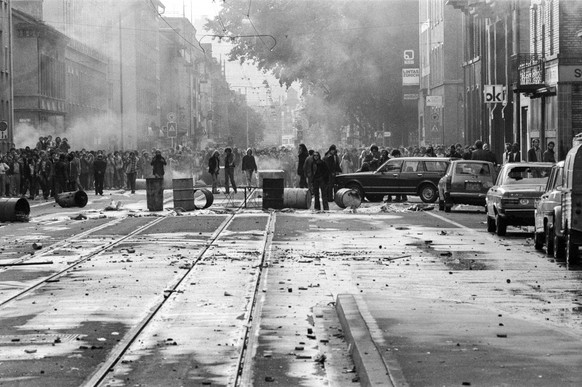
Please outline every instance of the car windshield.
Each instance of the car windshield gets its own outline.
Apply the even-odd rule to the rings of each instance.
[[[491,174],[490,165],[486,163],[457,163],[455,169],[455,173],[458,175],[484,175],[486,176]]]
[[[551,171],[551,167],[547,166],[515,166],[507,169],[503,178],[502,185],[531,184],[538,184],[545,185]]]

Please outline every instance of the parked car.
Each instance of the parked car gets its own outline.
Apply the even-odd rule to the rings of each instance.
[[[535,202],[541,195],[545,188],[553,163],[522,162],[520,163],[508,163],[503,166],[496,180],[496,185],[490,188],[486,196],[487,228],[488,232],[495,232],[500,236],[506,235],[507,225],[534,226],[534,208]]]
[[[438,197],[437,185],[452,160],[448,158],[414,157],[402,157],[389,159],[375,171],[344,174],[336,175],[336,189],[349,188],[357,191],[361,198],[366,198],[370,201],[381,201],[385,195],[412,195],[419,196],[424,203],[434,203]]]
[[[494,184],[496,176],[495,167],[493,163],[485,161],[469,160],[454,160],[450,164],[445,175],[440,180],[438,185],[439,195],[439,209],[449,213],[454,204],[464,204],[485,206],[485,200],[487,192]]]
[[[534,214],[535,219],[534,242],[534,247],[540,251],[546,245],[546,251],[547,255],[554,255],[555,238],[556,237],[554,232],[556,221],[560,224],[563,177],[564,161],[560,161],[553,166],[550,173],[545,190],[538,201],[536,202]]]
[[[553,226],[554,246],[553,246],[555,258],[565,258],[568,263],[573,263],[579,260],[579,246],[582,245],[582,145],[577,145],[568,152],[564,161],[562,180],[560,205],[556,206],[555,210],[556,216]]]

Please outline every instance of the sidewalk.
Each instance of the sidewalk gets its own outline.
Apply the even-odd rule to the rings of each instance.
[[[481,309],[471,305],[451,301],[423,298],[392,298],[388,295],[360,295],[340,294],[337,298],[336,308],[363,386],[578,386],[582,385],[582,339],[535,322],[516,319],[491,310]]]

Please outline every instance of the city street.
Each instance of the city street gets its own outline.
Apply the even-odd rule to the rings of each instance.
[[[582,386],[581,358],[582,348],[582,267],[567,267],[533,248],[532,228],[508,228],[506,238],[487,233],[483,208],[458,205],[448,214],[411,196],[409,203],[365,203],[355,210],[341,209],[332,202],[328,212],[293,209],[270,211],[242,206],[243,192],[238,193],[233,207],[225,207],[224,195],[217,195],[211,208],[191,212],[173,211],[172,190],[164,190],[164,211],[148,212],[144,189],[134,195],[121,191],[106,191],[103,197],[90,194],[85,208],[62,208],[51,201],[31,201],[30,222],[0,223],[0,386],[197,386],[202,385],[273,386],[441,385]]]

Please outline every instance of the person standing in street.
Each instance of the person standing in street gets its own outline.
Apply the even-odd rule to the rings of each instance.
[[[137,176],[138,164],[138,160],[136,152],[130,152],[127,165],[126,166],[127,183],[128,187],[133,195],[135,193],[135,189]]]
[[[53,163],[50,159],[47,151],[41,151],[41,159],[39,163],[37,173],[39,184],[42,190],[43,197],[46,201],[51,194],[52,182]]]
[[[95,183],[94,182],[95,190],[95,195],[103,195],[104,181],[107,168],[107,161],[102,153],[99,153],[96,159],[93,164],[94,177]]]
[[[538,140],[537,138],[532,140],[532,148],[528,150],[528,161],[531,162],[541,162],[543,158],[542,157],[542,151],[541,151],[539,139]]]
[[[555,148],[555,144],[553,141],[549,141],[551,142],[548,142],[546,151],[543,154],[543,162],[547,162],[556,163],[554,148]]]
[[[298,151],[298,159],[297,174],[299,177],[299,188],[308,188],[307,180],[305,174],[304,167],[305,161],[309,155],[308,151],[305,144],[299,144]]]
[[[150,163],[153,168],[153,174],[155,178],[163,178],[165,173],[164,167],[168,164],[167,163],[165,159],[162,155],[160,150],[156,150],[155,155]]]
[[[224,170],[225,174],[225,192],[229,194],[230,188],[229,182],[231,183],[235,194],[237,193],[237,189],[234,177],[235,162],[234,155],[231,148],[227,147],[224,152],[225,152]]]
[[[84,187],[80,184],[81,165],[80,161],[75,152],[71,152],[68,156],[68,176],[69,178],[67,186],[68,191],[84,190]]]
[[[328,189],[330,173],[327,164],[322,160],[319,152],[314,152],[313,157],[312,172],[313,170],[313,183],[314,205],[314,209],[318,211],[321,210],[320,197],[321,192],[321,201],[323,204],[323,208],[325,211],[329,210],[328,195]]]
[[[54,165],[54,190],[55,196],[63,192],[67,189],[67,182],[69,181],[68,170],[68,166],[65,154],[60,154],[58,161]]]
[[[305,159],[304,166],[304,174],[306,179],[307,185],[307,187],[313,195],[313,164],[314,160],[313,153],[314,155],[314,150],[310,150],[309,149],[307,158]]]
[[[512,146],[512,151],[508,162],[512,163],[513,162],[521,162],[521,156],[519,144],[516,142],[514,142]]]
[[[503,154],[503,159],[502,163],[504,164],[508,163],[511,157],[512,149],[512,144],[508,142],[508,143],[505,144],[505,151]]]
[[[212,178],[212,193],[214,194],[219,193],[218,186],[219,182],[220,162],[220,154],[218,150],[215,150],[211,156],[208,161],[208,172]]]
[[[257,172],[258,168],[257,167],[256,161],[251,148],[247,148],[246,155],[242,159],[242,164],[241,168],[245,177],[246,183],[248,187],[252,186],[252,179],[253,173]]]
[[[5,157],[0,157],[0,197],[2,197],[5,195],[7,170],[9,170],[9,167],[6,161]]]
[[[324,158],[324,162],[326,163],[328,171],[327,199],[329,201],[333,201],[335,180],[335,176],[342,173],[340,166],[340,162],[339,158],[337,154],[337,150],[335,145],[331,145],[329,149]],[[378,155],[379,158],[379,152]]]

